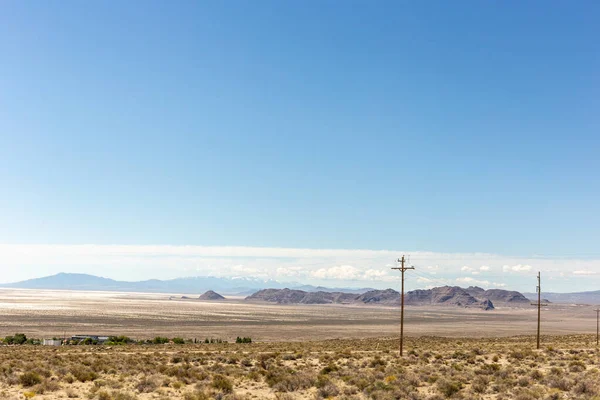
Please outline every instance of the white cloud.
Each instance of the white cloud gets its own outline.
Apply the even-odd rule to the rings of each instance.
[[[322,268],[312,272],[311,276],[316,278],[325,279],[353,280],[357,279],[360,275],[360,271],[356,268],[352,266],[348,265],[341,265],[328,268]]]
[[[461,283],[470,283],[468,284],[475,283],[482,283],[489,284],[489,282],[487,281],[479,281],[473,278],[469,277],[461,277],[456,279],[456,282]]]
[[[489,271],[490,269],[490,267],[485,265],[484,265],[479,268],[481,272],[482,271]]]
[[[355,280],[369,281],[374,280],[391,280],[388,278],[391,278],[386,270],[380,269],[370,269],[363,271],[360,269],[350,265],[342,265],[338,266],[334,266],[329,268],[321,268],[310,273],[313,278],[332,280],[350,281]]]
[[[478,275],[481,273],[478,271],[472,271],[471,274],[474,275]]]
[[[461,271],[472,271],[472,268],[467,266],[463,266],[461,269]]]
[[[527,272],[531,270],[533,266],[529,265],[526,265],[519,264],[511,266],[507,265],[504,265],[502,269],[503,269],[504,272]]]
[[[363,274],[364,279],[368,280],[383,279],[387,277],[388,275],[387,271],[382,270],[370,269],[366,271]]]
[[[305,273],[303,272],[301,267],[278,267],[275,272],[278,277],[299,277],[305,275]]]
[[[577,275],[594,275],[599,274],[595,271],[585,270],[577,270],[572,272],[574,273],[572,274]]]
[[[501,283],[491,282],[487,280],[479,280],[469,277],[461,277],[456,279],[456,282],[462,284],[477,285],[487,287],[493,286],[494,287],[502,287],[507,286],[503,283]]]

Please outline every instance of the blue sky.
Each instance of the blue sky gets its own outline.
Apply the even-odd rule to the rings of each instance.
[[[425,263],[444,265],[444,254],[468,254],[475,270],[485,265],[474,254],[483,253],[503,258],[494,268],[530,265],[532,277],[536,269],[572,270],[579,264],[586,278],[565,283],[557,279],[556,290],[600,289],[600,212],[599,153],[600,7],[597,2],[365,2],[250,2],[110,2],[9,2],[1,4],[0,22],[0,242],[12,249],[34,244],[70,246],[76,254],[78,245],[229,247],[235,260],[217,267],[232,275],[240,265],[262,265],[273,275],[280,261],[258,262],[252,251],[239,255],[235,248],[362,249],[434,253]],[[0,260],[2,268],[17,264],[31,266],[0,278],[4,281],[39,275],[51,268],[88,271],[95,263],[63,253],[35,261],[18,259],[11,251]],[[142,259],[135,270],[111,258],[108,275],[132,279],[147,273],[161,277],[185,274],[175,259],[166,275]],[[386,269],[383,259],[370,259],[363,265],[347,254],[304,264],[315,271],[351,266],[362,271]],[[211,272],[200,253],[190,273]],[[467,273],[458,262],[447,279],[458,279]],[[313,282],[328,276],[319,273],[302,277]]]

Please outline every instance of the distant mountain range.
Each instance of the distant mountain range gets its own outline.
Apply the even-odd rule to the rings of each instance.
[[[571,293],[562,293],[542,292],[543,298],[553,303],[583,304],[600,304],[600,290],[596,291],[579,292]],[[525,296],[532,300],[537,301],[537,293],[524,293]]]
[[[60,273],[55,275],[6,284],[0,284],[0,287],[13,288],[63,290],[115,291],[128,292],[174,293],[187,293],[192,294],[205,292],[211,290],[230,295],[248,295],[265,288],[275,288],[280,289],[288,287],[308,292],[323,291],[335,291],[349,293],[362,293],[372,288],[328,288],[291,282],[284,283],[273,280],[263,280],[251,278],[190,277],[167,280],[158,280],[154,279],[134,282],[120,281],[87,274],[67,273]]]
[[[405,304],[409,306],[448,306],[472,308],[480,308],[486,310],[491,310],[495,308],[494,304],[506,307],[521,307],[530,305],[530,300],[518,292],[496,289],[485,290],[477,287],[462,288],[458,287],[444,286],[430,289],[409,291],[405,295]],[[267,289],[261,290],[247,297],[247,301],[263,301],[281,304],[359,304],[396,306],[400,304],[401,298],[400,293],[392,289],[380,290],[371,290],[359,295],[349,293],[320,291],[316,292],[309,292],[285,288],[283,289]]]
[[[350,304],[355,303],[396,305],[399,301],[399,293],[393,289],[377,290],[370,288],[330,288],[319,286],[305,285],[295,282],[283,282],[250,278],[189,277],[169,280],[120,281],[86,274],[60,273],[55,275],[6,284],[0,284],[0,287],[11,288],[102,291],[197,294],[212,291],[227,295],[248,296],[248,300],[273,302],[281,304]],[[485,290],[477,287],[462,288],[456,287],[443,287],[425,290],[417,290],[406,293],[406,304],[411,305],[437,304],[458,305],[468,307],[487,307],[483,303],[488,300],[495,306],[514,305],[519,304],[526,305],[531,301],[537,301],[537,293],[525,293],[496,289]],[[595,291],[572,293],[543,293],[543,299],[555,303],[600,304],[600,291]]]

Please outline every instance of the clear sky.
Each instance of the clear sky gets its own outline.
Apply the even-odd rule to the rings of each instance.
[[[596,1],[458,1],[233,1],[12,1],[0,4],[0,204],[1,282],[43,275],[49,271],[91,272],[101,260],[106,275],[114,278],[171,277],[187,274],[265,275],[313,282],[341,278],[377,280],[393,253],[431,254],[422,264],[452,269],[446,278],[454,280],[487,273],[487,265],[511,286],[540,269],[556,274],[555,290],[600,289],[600,23],[600,4]],[[268,251],[278,248],[304,250],[310,259],[299,257],[289,266]],[[164,254],[165,246],[175,246],[179,258],[185,246],[198,246],[189,264]],[[357,260],[356,249],[388,250],[384,257]],[[77,258],[83,244],[110,253]],[[330,258],[319,258],[318,249],[347,249]],[[277,274],[291,267],[311,271],[309,275]],[[127,255],[114,256],[112,245],[128,246]],[[152,262],[138,253],[139,248],[152,249]],[[490,266],[476,254],[484,253],[498,262]],[[217,257],[205,248],[221,248]],[[573,279],[558,280],[561,272]],[[263,247],[269,255],[253,253]]]

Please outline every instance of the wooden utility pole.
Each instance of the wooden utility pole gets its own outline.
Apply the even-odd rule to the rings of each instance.
[[[542,304],[541,301],[541,276],[539,271],[537,276],[538,284],[536,290],[538,294],[538,299],[537,303],[532,303],[532,305],[536,305],[537,307],[537,349],[540,349],[540,339],[541,317],[541,306],[544,305],[544,306],[548,304]]]
[[[595,310],[594,310],[597,314],[597,341],[596,345],[597,347],[599,346],[600,332],[600,308],[599,308]]]
[[[405,258],[403,254],[402,258],[397,260],[397,262],[401,263],[401,267],[394,267],[391,269],[401,271],[401,320],[400,343],[400,356],[403,357],[403,341],[404,309],[404,274],[406,270],[414,270],[414,267],[405,267]]]
[[[540,349],[540,336],[541,316],[541,275],[539,271],[538,274],[538,278],[537,276],[538,282],[537,290],[538,292],[538,301],[537,305],[538,309],[538,313],[537,332],[537,349]]]

